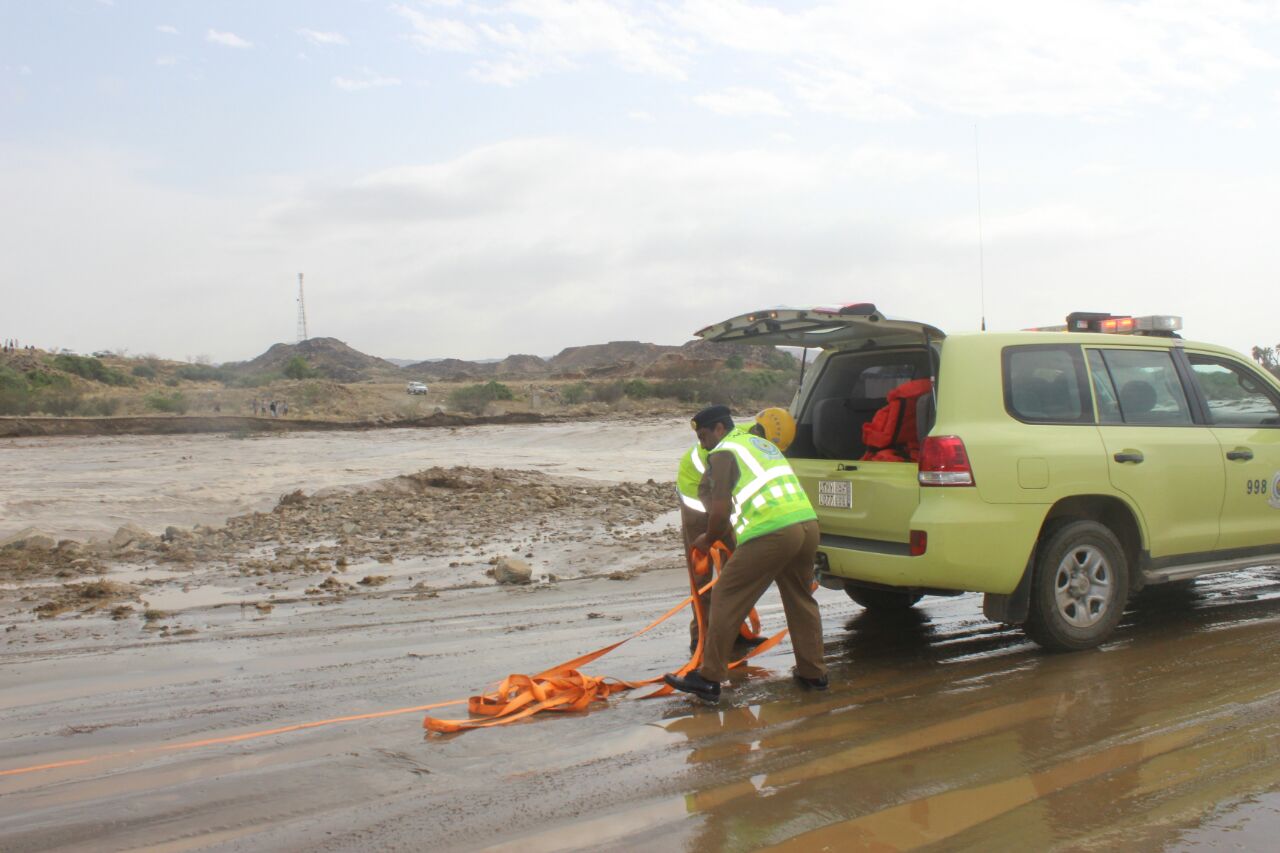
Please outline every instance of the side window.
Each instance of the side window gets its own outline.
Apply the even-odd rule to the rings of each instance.
[[[1119,423],[1123,421],[1114,384],[1104,362],[1101,351],[1088,349],[1087,356],[1090,376],[1097,408],[1099,423]]]
[[[1085,388],[1085,373],[1080,347],[1072,345],[1029,345],[1005,348],[1003,355],[1005,405],[1010,414],[1023,421],[1057,423],[1093,423],[1089,396]]]
[[[1121,418],[1125,424],[1176,425],[1192,425],[1192,419],[1189,406],[1170,353],[1163,351],[1118,349],[1100,351],[1116,392]]]
[[[1208,404],[1211,420],[1214,425],[1229,426],[1241,426],[1280,425],[1280,407],[1264,381],[1249,369],[1226,360],[1187,353],[1197,383]]]

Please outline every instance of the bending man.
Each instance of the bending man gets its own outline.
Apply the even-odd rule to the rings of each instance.
[[[708,451],[706,478],[710,480],[707,531],[696,538],[692,546],[704,551],[717,539],[734,532],[738,546],[724,568],[712,599],[703,660],[699,669],[683,677],[665,675],[666,684],[711,702],[719,699],[721,682],[727,678],[731,651],[738,627],[771,582],[778,584],[797,662],[792,674],[803,687],[825,690],[828,683],[823,656],[821,616],[810,587],[819,534],[816,515],[798,479],[779,449],[767,440],[735,429],[727,406],[711,406],[699,412],[692,421],[700,445]]]

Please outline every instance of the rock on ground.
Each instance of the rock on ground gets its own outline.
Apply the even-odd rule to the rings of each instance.
[[[8,537],[0,539],[0,549],[22,549],[47,551],[53,549],[56,544],[54,537],[49,534],[32,527],[28,527]]]
[[[502,557],[495,563],[494,576],[499,584],[527,584],[531,582],[532,576],[532,568],[524,561],[516,558]]]

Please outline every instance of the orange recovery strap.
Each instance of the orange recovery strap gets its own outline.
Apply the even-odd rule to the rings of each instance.
[[[533,676],[514,674],[501,681],[492,692],[470,697],[466,702],[471,719],[452,720],[428,716],[424,720],[424,728],[430,733],[445,734],[511,723],[544,711],[582,711],[595,702],[605,701],[613,694],[661,683],[662,675],[636,681],[606,676],[592,676],[582,673],[579,668],[595,661],[629,641],[648,632],[696,601],[719,580],[721,567],[731,551],[722,542],[716,542],[706,554],[695,552],[690,574],[690,596],[637,632],[619,641],[560,664]],[[701,662],[705,630],[705,608],[694,606],[698,628],[698,642],[690,659],[676,673],[683,676],[696,669]],[[785,629],[757,646],[729,667],[737,667],[750,658],[774,648],[788,634]],[[674,690],[663,683],[660,688],[640,698],[651,698],[668,695]],[[705,576],[713,566],[716,576],[700,587],[695,577]],[[751,616],[752,636],[759,630],[759,618],[753,609]],[[748,635],[744,624],[743,634]]]

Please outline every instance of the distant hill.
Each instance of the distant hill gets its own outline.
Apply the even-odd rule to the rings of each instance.
[[[634,341],[615,341],[610,343],[565,348],[547,363],[553,370],[560,373],[588,372],[600,368],[610,368],[625,364],[643,367],[655,362],[664,354],[679,351],[680,347],[659,345]]]
[[[252,361],[227,364],[223,367],[246,373],[283,373],[285,367],[294,356],[301,356],[311,368],[321,375],[342,382],[354,382],[374,378],[399,377],[401,368],[389,361],[361,353],[335,338],[322,337],[309,339],[295,344],[277,343]]]
[[[226,363],[222,368],[241,375],[282,373],[291,359],[300,355],[317,374],[343,383],[370,380],[483,381],[496,378],[514,380],[626,377],[685,378],[721,369],[727,360],[736,357],[743,367],[753,369],[798,367],[798,359],[786,351],[772,347],[743,344],[718,344],[695,339],[679,346],[627,341],[569,347],[548,359],[528,354],[512,354],[502,359],[468,360],[449,358],[410,362],[404,359],[383,359],[363,353],[334,338],[320,337],[294,344],[278,343],[251,361]]]

